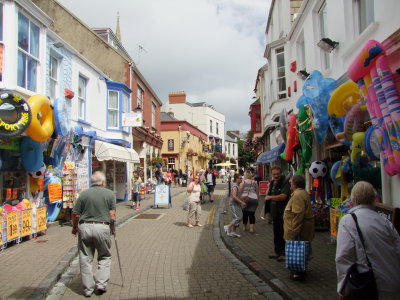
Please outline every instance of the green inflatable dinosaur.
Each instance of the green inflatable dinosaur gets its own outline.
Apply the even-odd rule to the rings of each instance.
[[[297,116],[298,128],[298,132],[299,140],[301,148],[298,153],[300,160],[300,164],[299,168],[295,174],[300,174],[304,175],[305,169],[310,167],[310,161],[312,154],[312,146],[313,140],[312,129],[312,115],[311,108],[307,105],[302,105],[299,109]]]

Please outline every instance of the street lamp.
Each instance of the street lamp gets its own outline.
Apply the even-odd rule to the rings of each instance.
[[[179,140],[178,147],[178,166],[180,170],[181,168],[181,124],[179,124],[178,127]]]

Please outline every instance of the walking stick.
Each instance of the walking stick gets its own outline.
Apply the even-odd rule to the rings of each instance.
[[[123,276],[121,262],[119,251],[119,250],[116,238],[116,234],[114,232],[113,237],[114,235],[114,240],[116,248],[117,255],[120,272],[122,285],[122,286],[124,285],[123,282]]]

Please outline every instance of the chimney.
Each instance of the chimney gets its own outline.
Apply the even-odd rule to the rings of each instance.
[[[186,101],[186,93],[183,91],[179,91],[177,92],[173,92],[169,94],[169,104],[178,104],[185,103]]]

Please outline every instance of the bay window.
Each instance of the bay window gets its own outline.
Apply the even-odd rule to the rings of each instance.
[[[109,91],[108,94],[108,127],[111,128],[118,128],[119,118],[118,119],[119,113],[119,105],[118,92],[116,91]]]

